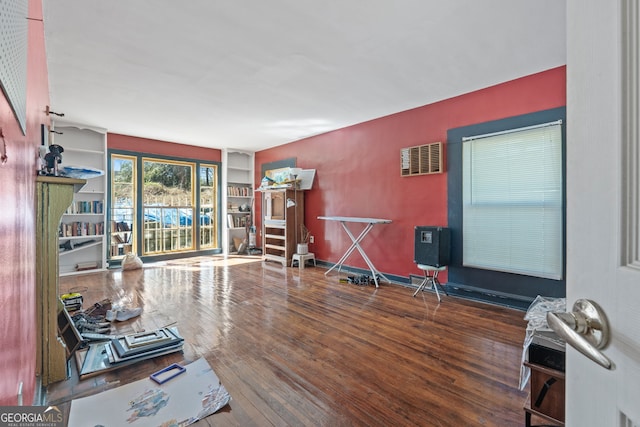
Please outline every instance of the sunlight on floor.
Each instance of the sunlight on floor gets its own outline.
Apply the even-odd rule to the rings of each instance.
[[[152,264],[158,266],[165,266],[169,268],[173,268],[185,270],[197,270],[205,266],[212,266],[216,267],[221,266],[228,266],[239,265],[249,263],[262,262],[262,256],[238,256],[230,255],[228,256],[220,255],[218,256],[206,256],[171,260],[158,262]]]

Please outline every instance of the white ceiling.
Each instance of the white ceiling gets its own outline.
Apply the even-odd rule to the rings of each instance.
[[[256,151],[427,104],[565,64],[565,2],[561,0],[225,0],[44,0],[44,23],[49,76],[51,110],[65,113],[64,120],[101,128],[116,133],[215,148],[235,148]]]

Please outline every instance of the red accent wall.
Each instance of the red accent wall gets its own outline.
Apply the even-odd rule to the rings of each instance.
[[[259,185],[262,164],[293,157],[297,158],[297,166],[306,169],[316,169],[316,178],[313,188],[305,194],[305,224],[315,238],[315,243],[310,245],[310,251],[315,253],[317,259],[336,263],[351,243],[339,223],[319,220],[317,216],[346,216],[384,218],[393,220],[392,224],[375,226],[361,245],[380,272],[406,277],[410,274],[422,275],[413,262],[413,227],[419,225],[447,225],[447,174],[400,177],[400,149],[439,141],[443,142],[446,166],[446,141],[448,129],[564,106],[566,102],[566,67],[562,66],[446,100],[302,140],[256,153],[256,184]],[[355,253],[346,260],[346,265],[368,269],[359,254]],[[260,204],[257,203],[256,218],[260,222]],[[352,224],[356,235],[363,227]],[[446,282],[446,275],[441,275],[441,280]]]
[[[4,94],[0,90],[0,127],[4,135],[8,157],[7,163],[0,166],[0,205],[2,212],[0,219],[0,330],[0,406],[17,405],[18,383],[23,382],[23,404],[28,405],[33,403],[35,384],[36,340],[35,287],[35,187],[36,155],[41,136],[40,124],[50,124],[45,109],[49,103],[47,70],[41,0],[28,0],[28,24],[26,136],[22,131]]]
[[[219,162],[221,161],[221,150],[201,147],[137,137],[118,134],[107,133],[107,145],[108,149],[123,150],[152,154],[170,157],[196,159]]]

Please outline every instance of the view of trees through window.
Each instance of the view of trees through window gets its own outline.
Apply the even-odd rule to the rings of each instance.
[[[155,255],[188,250],[207,249],[214,249],[218,247],[218,166],[151,158],[142,158],[140,176],[136,170],[136,166],[140,160],[137,156],[115,154],[111,155],[111,258],[122,256],[131,251],[144,255]],[[133,234],[136,226],[143,227],[140,235]],[[142,220],[139,225],[136,220],[141,213]],[[138,246],[135,242],[134,237],[141,239]],[[136,207],[139,202],[142,213]]]
[[[142,193],[144,219],[143,228],[143,255],[180,250],[193,249],[193,228],[194,206],[193,181],[194,165],[192,164],[147,159],[143,159]]]
[[[200,242],[201,248],[212,248],[216,247],[217,241],[217,221],[212,220],[217,218],[216,200],[217,198],[217,168],[213,165],[200,166]]]

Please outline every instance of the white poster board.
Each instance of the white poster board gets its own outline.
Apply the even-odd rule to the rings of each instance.
[[[303,170],[300,173],[299,177],[298,177],[300,181],[299,189],[304,190],[309,190],[312,188],[314,179],[315,177],[316,170],[314,169]]]

